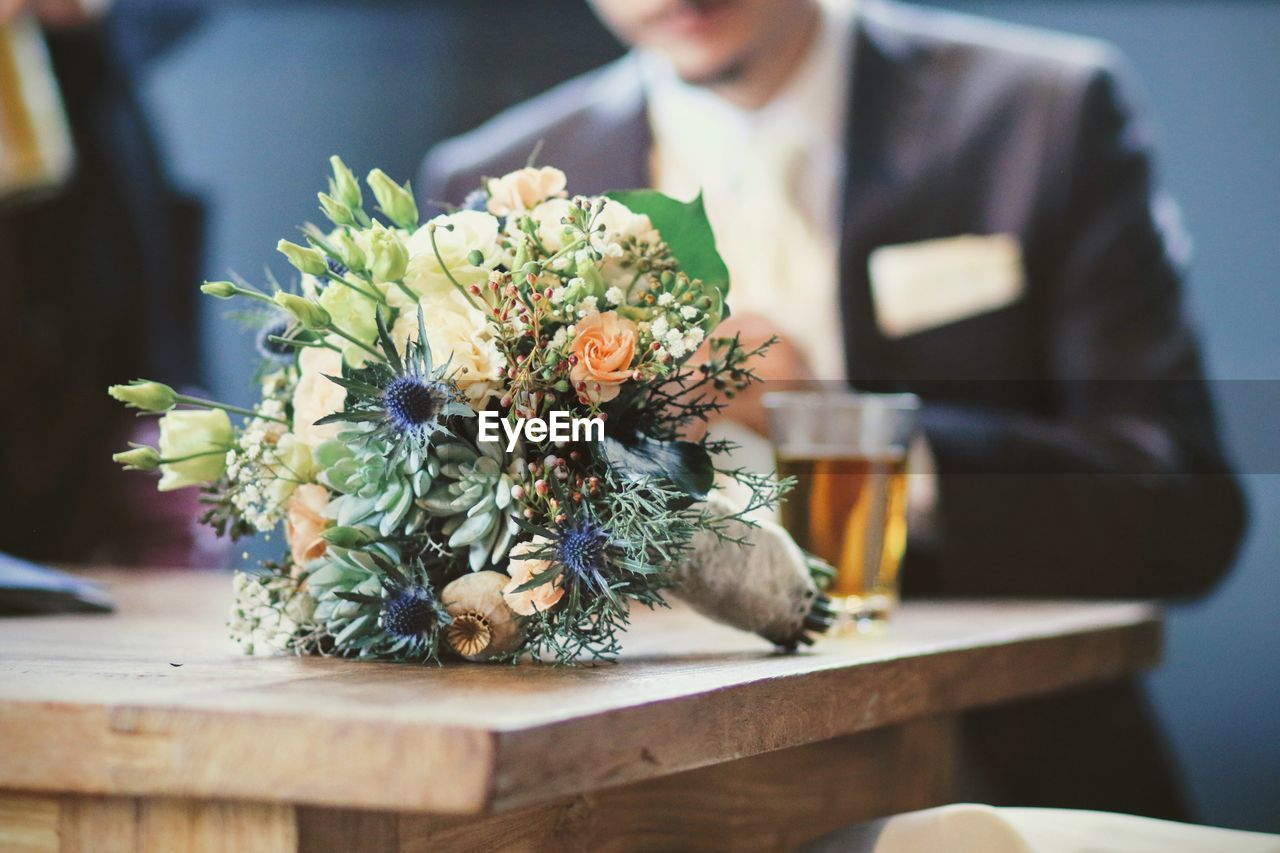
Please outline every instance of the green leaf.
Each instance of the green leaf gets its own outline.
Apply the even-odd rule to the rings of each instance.
[[[711,298],[712,304],[704,330],[708,332],[729,314],[725,301],[729,289],[729,275],[727,267],[717,250],[715,237],[706,215],[701,194],[690,202],[681,202],[657,191],[646,189],[608,192],[606,196],[621,203],[634,212],[647,215],[671,250],[681,269],[689,278],[702,280],[705,295]]]
[[[659,441],[638,433],[626,441],[607,436],[600,446],[605,459],[614,470],[626,479],[634,481],[653,477],[664,478],[694,499],[702,500],[712,487],[714,480],[714,467],[709,454],[703,445],[686,441]]]

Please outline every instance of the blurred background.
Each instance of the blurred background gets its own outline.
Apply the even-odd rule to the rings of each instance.
[[[84,346],[1,376],[10,415],[21,401],[53,400],[67,369],[94,375],[84,398],[70,399],[50,422],[76,431],[108,402],[99,389],[137,374],[200,387],[219,399],[241,404],[252,401],[253,339],[224,321],[225,303],[192,299],[198,279],[238,274],[261,282],[265,262],[286,275],[273,250],[276,239],[319,215],[314,202],[331,153],[339,153],[361,175],[376,164],[400,180],[413,176],[426,148],[551,85],[615,57],[621,50],[578,0],[373,0],[241,3],[188,0],[118,0],[103,25],[48,35],[53,64],[61,80],[82,167],[109,158],[111,181],[74,185],[83,202],[46,211],[40,223],[0,206],[0,287],[33,269],[24,247],[68,226],[94,233],[97,242],[77,241],[63,299],[13,310],[0,324],[33,328],[87,312],[91,321],[62,334]],[[1160,131],[1160,163],[1166,184],[1181,202],[1198,249],[1188,296],[1200,325],[1229,446],[1240,460],[1253,514],[1250,533],[1233,574],[1207,600],[1170,609],[1166,663],[1149,681],[1203,823],[1280,832],[1278,790],[1256,780],[1280,778],[1280,622],[1271,611],[1280,584],[1280,467],[1265,461],[1274,450],[1272,406],[1280,365],[1274,320],[1280,312],[1280,161],[1280,3],[1261,0],[933,0],[932,5],[1107,39],[1128,55],[1143,81]],[[125,215],[146,246],[125,271],[96,264],[94,245],[108,259]],[[100,559],[133,556],[95,543],[111,527],[108,514],[94,513],[76,555]],[[127,438],[128,424],[104,430],[103,448],[85,451],[83,466],[108,479],[107,452]],[[6,418],[5,480],[22,464],[25,436]],[[7,535],[0,548],[21,551],[47,531],[48,518]],[[87,339],[100,335],[111,357],[95,360]],[[182,514],[171,496],[155,512]],[[17,490],[4,490],[6,504],[20,500]],[[92,367],[113,373],[98,383]]]

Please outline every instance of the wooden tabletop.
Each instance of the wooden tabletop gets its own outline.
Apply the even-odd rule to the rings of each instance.
[[[1159,657],[1160,621],[1155,608],[1134,603],[907,603],[884,636],[826,639],[804,654],[776,655],[763,640],[712,624],[685,609],[637,614],[622,663],[574,669],[535,664],[418,666],[317,659],[244,657],[225,636],[231,578],[217,572],[99,572],[89,573],[109,585],[120,607],[115,615],[0,619],[0,789],[137,796],[166,795],[474,815],[650,778],[916,719],[1134,674],[1153,665]]]

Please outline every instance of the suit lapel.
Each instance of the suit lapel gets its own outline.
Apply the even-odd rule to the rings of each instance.
[[[892,24],[893,6],[867,0],[859,13],[854,33],[853,74],[846,124],[846,165],[840,253],[841,311],[845,341],[847,375],[852,384],[895,379],[886,343],[877,327],[867,268],[868,255],[875,247],[898,241],[902,232],[911,230],[907,217],[926,217],[928,208],[908,203],[913,183],[923,168],[930,134],[928,124],[938,105],[940,75],[927,73],[918,52]]]
[[[574,163],[572,192],[589,195],[599,194],[611,190],[650,186],[649,157],[652,140],[642,80],[634,58],[629,55],[617,61],[598,81],[599,88],[590,100],[592,104],[568,144],[574,147],[563,162]]]

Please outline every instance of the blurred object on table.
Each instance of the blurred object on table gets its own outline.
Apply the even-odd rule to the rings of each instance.
[[[98,584],[58,571],[23,561],[0,552],[0,616],[74,612],[109,612],[113,610],[113,604]]]

